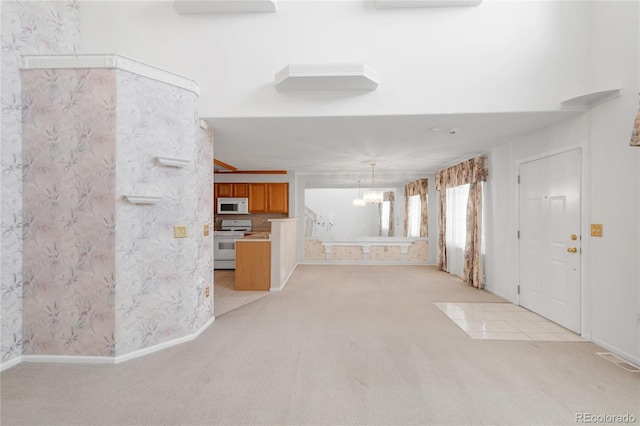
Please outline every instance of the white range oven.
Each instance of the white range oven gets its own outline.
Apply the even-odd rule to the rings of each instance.
[[[213,232],[214,246],[214,269],[235,269],[235,260],[236,256],[235,247],[235,241],[244,237],[245,233],[252,230],[252,225],[251,220],[222,220],[221,225],[221,230]]]

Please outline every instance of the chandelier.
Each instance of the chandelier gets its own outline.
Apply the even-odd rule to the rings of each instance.
[[[372,189],[369,191],[365,191],[363,197],[365,203],[370,204],[378,204],[383,202],[383,192],[375,190],[375,170],[376,162],[371,162],[372,170]]]
[[[361,180],[358,180],[358,198],[354,199],[353,202],[353,206],[358,207],[362,207],[366,205],[366,203],[364,199],[362,198],[360,190],[360,186]]]

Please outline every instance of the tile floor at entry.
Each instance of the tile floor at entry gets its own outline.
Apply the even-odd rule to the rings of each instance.
[[[581,336],[520,306],[509,303],[470,303],[448,302],[433,302],[441,310],[468,335],[475,339],[502,340],[557,341],[585,341]]]
[[[216,317],[245,305],[266,296],[271,293],[268,291],[234,291],[235,270],[214,270],[214,314]]]

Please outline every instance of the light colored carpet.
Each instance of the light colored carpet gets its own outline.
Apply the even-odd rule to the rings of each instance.
[[[534,424],[575,424],[576,413],[640,415],[640,375],[628,372],[595,354],[604,350],[588,342],[497,341],[471,339],[432,302],[502,302],[497,296],[470,288],[429,266],[392,267],[300,265],[284,290],[232,311],[217,319],[197,340],[118,365],[100,366],[21,364],[1,374],[1,424],[173,424],[196,425],[266,424],[270,425],[419,424],[423,425]]]

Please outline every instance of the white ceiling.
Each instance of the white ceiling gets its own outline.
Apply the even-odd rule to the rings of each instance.
[[[357,187],[360,178],[364,188],[371,183],[371,162],[375,162],[376,187],[384,188],[401,187],[408,182],[434,173],[443,168],[482,153],[522,135],[538,130],[575,114],[580,111],[559,110],[543,112],[473,114],[331,117],[205,118],[214,129],[214,157],[241,170],[283,170],[296,171],[305,178],[307,188],[320,188]],[[450,129],[457,129],[454,135],[450,133]]]

